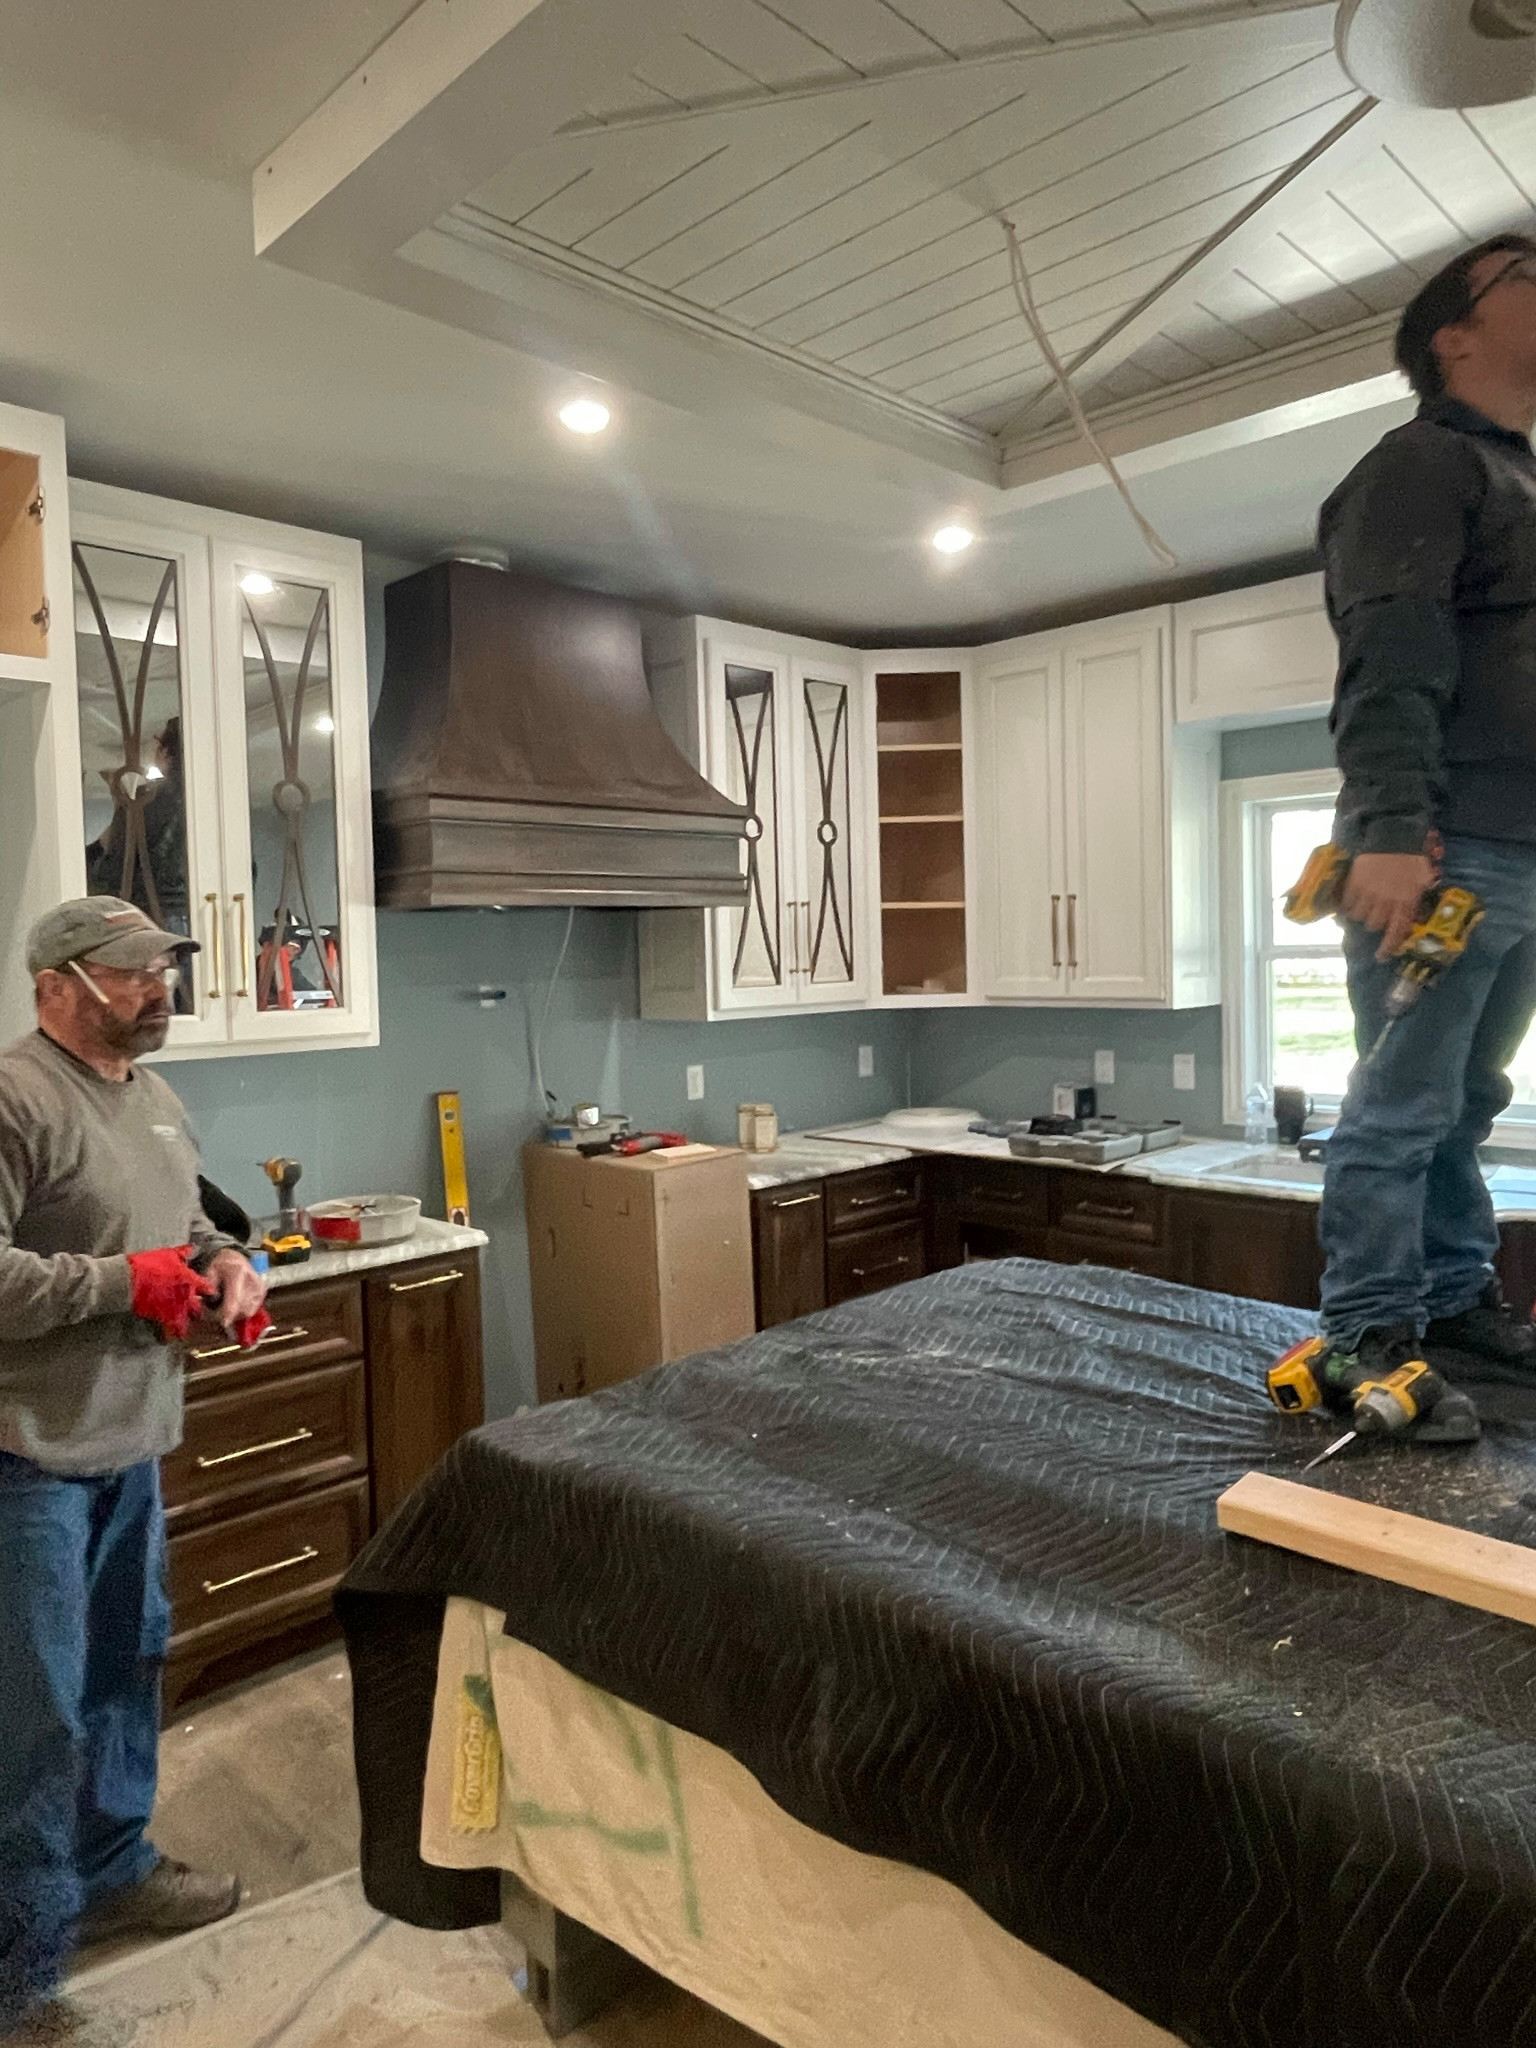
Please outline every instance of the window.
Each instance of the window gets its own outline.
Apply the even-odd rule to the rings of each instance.
[[[1334,919],[1308,927],[1291,924],[1283,916],[1282,897],[1301,872],[1309,852],[1330,836],[1339,777],[1331,770],[1227,782],[1223,785],[1224,955],[1224,1114],[1228,1124],[1243,1124],[1247,1091],[1257,1080],[1271,1091],[1276,1084],[1302,1087],[1321,1113],[1338,1108],[1355,1056],[1353,1024],[1348,1002],[1339,928]],[[1509,1068],[1515,1099],[1499,1127],[1500,1142],[1536,1144],[1536,1030],[1534,1025]]]

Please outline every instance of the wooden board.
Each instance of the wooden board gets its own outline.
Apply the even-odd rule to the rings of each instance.
[[[1218,1498],[1217,1513],[1220,1527],[1335,1564],[1530,1624],[1536,1624],[1536,1550],[1340,1496],[1259,1472],[1250,1472]]]

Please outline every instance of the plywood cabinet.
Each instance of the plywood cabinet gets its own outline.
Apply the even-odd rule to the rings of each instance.
[[[1215,815],[1220,753],[1213,733],[1176,731],[1172,722],[1168,670],[1168,613],[1158,610],[1004,644],[978,658],[975,687],[979,942],[982,992],[989,1000],[1110,1006],[1189,1007],[1218,1001]]]

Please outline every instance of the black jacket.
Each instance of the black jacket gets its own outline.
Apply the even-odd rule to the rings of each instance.
[[[1341,647],[1332,725],[1343,782],[1338,827],[1343,843],[1359,851],[1420,851],[1428,830],[1536,844],[1536,460],[1526,436],[1504,429],[1457,399],[1426,403],[1414,420],[1385,436],[1326,500],[1319,525],[1328,609]]]

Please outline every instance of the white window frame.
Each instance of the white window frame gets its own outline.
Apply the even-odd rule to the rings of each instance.
[[[1223,939],[1223,1116],[1229,1126],[1244,1124],[1246,1095],[1255,1078],[1269,1086],[1267,964],[1275,950],[1261,939],[1272,913],[1260,887],[1259,833],[1266,808],[1278,803],[1329,802],[1336,796],[1342,780],[1335,770],[1321,769],[1232,780],[1222,784],[1221,859]],[[1491,1143],[1503,1148],[1536,1151],[1536,1104],[1516,1104],[1497,1120]],[[1324,1114],[1337,1108],[1339,1097],[1314,1097],[1315,1108]]]
[[[1332,803],[1341,785],[1341,776],[1330,768],[1237,779],[1223,783],[1221,856],[1223,939],[1223,1115],[1228,1126],[1244,1124],[1246,1095],[1256,1079],[1271,1088],[1267,967],[1274,950],[1261,936],[1270,929],[1272,906],[1261,887],[1260,828],[1271,806]],[[1337,1107],[1338,1098],[1314,1097],[1315,1106],[1321,1113]]]

